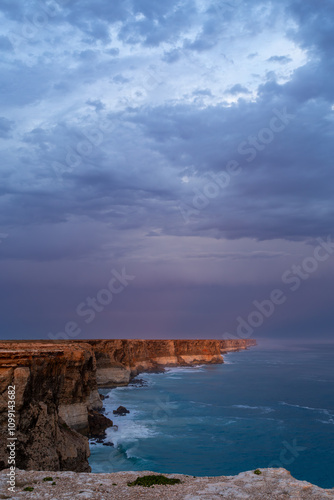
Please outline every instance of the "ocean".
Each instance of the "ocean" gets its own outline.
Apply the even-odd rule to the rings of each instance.
[[[225,364],[183,368],[171,368],[162,374],[141,374],[130,386],[101,391],[108,397],[104,402],[107,416],[118,426],[118,430],[108,429],[106,441],[114,446],[90,441],[91,452],[90,463],[93,472],[113,472],[131,470],[148,470],[163,473],[180,473],[195,476],[235,475],[242,471],[265,467],[285,467],[296,479],[305,480],[325,488],[334,487],[334,363],[334,345],[301,345],[293,344],[270,346],[261,344],[248,350],[224,355]],[[124,406],[131,411],[125,416],[114,416],[112,411],[120,405]]]

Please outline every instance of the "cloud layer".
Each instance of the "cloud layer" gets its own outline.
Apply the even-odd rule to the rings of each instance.
[[[49,330],[60,330],[84,296],[102,288],[110,269],[126,265],[137,279],[91,326],[86,336],[219,336],[259,297],[280,283],[280,276],[292,263],[311,255],[317,238],[331,234],[333,217],[333,149],[334,95],[333,82],[334,6],[329,0],[319,4],[297,0],[280,2],[237,0],[226,2],[130,0],[126,2],[54,0],[47,2],[3,2],[1,8],[0,139],[2,154],[0,232],[9,236],[0,240],[2,291],[6,302],[3,336],[46,336]],[[320,304],[308,284],[298,299],[309,312],[308,325],[321,325],[321,333],[331,333],[331,310],[325,299]],[[298,333],[305,331],[305,315],[293,300],[261,332],[286,332],[289,321]],[[314,277],[325,298],[333,265],[329,260]]]

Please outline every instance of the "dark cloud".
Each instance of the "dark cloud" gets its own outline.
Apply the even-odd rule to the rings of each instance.
[[[9,51],[13,50],[13,46],[8,37],[6,36],[1,35],[0,38],[0,50],[5,51]]]
[[[266,62],[276,62],[282,64],[286,64],[292,61],[292,59],[288,56],[272,56],[266,60],[268,61]]]
[[[0,37],[3,59],[0,76],[2,115],[0,122],[2,183],[0,190],[0,233],[9,234],[0,244],[1,291],[4,298],[4,331],[43,336],[70,321],[77,304],[103,286],[111,267],[126,265],[137,279],[112,310],[104,312],[84,335],[164,336],[219,335],[234,328],[236,316],[248,313],[254,299],[264,299],[279,282],[282,272],[311,252],[316,238],[331,234],[333,222],[333,147],[334,5],[328,0],[318,3],[299,0],[270,3],[263,1],[209,2],[198,11],[193,1],[132,0],[111,2],[84,0],[59,1],[49,15],[41,3],[5,1],[0,5],[11,31]],[[295,331],[320,327],[328,334],[333,317],[330,294],[333,265],[330,261],[297,297],[267,326],[278,334],[292,325]],[[227,187],[221,186],[230,161],[239,163],[239,175],[231,175]],[[39,12],[46,13],[46,25],[38,25]],[[180,209],[191,211],[190,220],[185,220]],[[284,56],[278,41],[284,38]],[[28,37],[26,22],[33,31]],[[284,73],[287,62],[291,73]],[[270,42],[264,51],[263,40]]]
[[[319,4],[313,1],[309,2],[304,2],[301,0],[297,0],[293,2],[286,2],[286,8],[288,13],[292,15],[297,24],[296,28],[289,33],[302,47],[314,50],[321,54],[328,56],[332,59],[332,50],[334,43],[334,4],[329,0],[325,0]]]
[[[172,50],[165,52],[163,56],[163,60],[168,63],[173,63],[179,61],[183,53],[183,50],[177,49],[172,49]]]
[[[250,94],[250,91],[245,87],[240,84],[236,84],[226,91],[225,90],[225,94],[235,95],[242,94]]]
[[[113,76],[113,82],[120,84],[124,84],[130,81],[131,80],[127,78],[120,74]]]
[[[120,51],[119,50],[118,48],[110,48],[112,49],[108,49],[106,52],[111,55],[114,56],[118,56]]]
[[[96,111],[100,111],[104,109],[105,109],[105,105],[99,100],[90,100],[90,99],[86,101],[86,105],[87,104],[90,106],[94,107]]]
[[[198,89],[194,91],[193,90],[193,95],[198,96],[207,96],[212,97],[212,94],[210,89]]]
[[[10,132],[12,131],[14,123],[10,120],[4,117],[0,117],[0,137],[3,138],[7,138],[10,136]]]

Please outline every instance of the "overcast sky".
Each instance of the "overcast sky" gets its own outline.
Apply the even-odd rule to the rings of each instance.
[[[0,248],[1,338],[178,337],[236,338],[240,335],[271,338],[331,339],[334,320],[333,296],[334,248],[329,245],[333,231],[334,83],[334,3],[330,0],[233,0],[229,1],[199,0],[39,0],[1,0],[0,138],[2,180],[0,194]]]

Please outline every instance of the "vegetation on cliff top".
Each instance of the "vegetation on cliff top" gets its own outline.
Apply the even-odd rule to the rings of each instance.
[[[132,482],[127,482],[128,486],[137,486],[150,487],[154,485],[172,485],[181,483],[180,479],[172,478],[167,478],[166,476],[162,475],[147,475],[145,476],[139,477],[138,476],[136,480]]]

